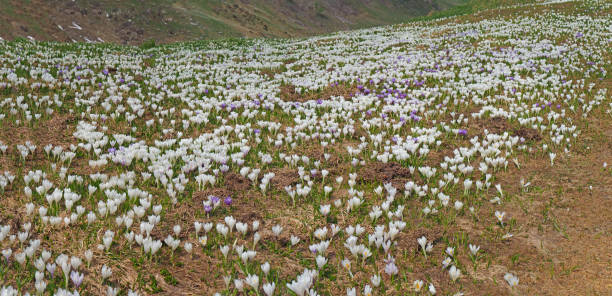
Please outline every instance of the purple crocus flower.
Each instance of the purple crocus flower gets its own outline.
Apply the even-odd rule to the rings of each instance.
[[[261,132],[260,129],[254,129],[254,133],[257,134],[259,134]]]
[[[390,261],[386,264],[385,269],[385,273],[387,273],[387,275],[392,276],[396,275],[399,271],[397,266],[395,265],[394,261]]]
[[[212,211],[212,207],[209,205],[204,205],[204,209],[207,214],[211,212]]]
[[[232,198],[229,196],[228,196],[224,199],[224,203],[229,206],[232,204]]]
[[[220,200],[217,196],[213,196],[210,198],[213,204],[215,204],[219,202]]]
[[[459,135],[463,136],[467,136],[467,130],[465,129],[460,129],[458,132]]]
[[[51,278],[55,277],[54,276],[54,272],[56,269],[56,264],[54,263],[47,263],[46,266],[47,271],[51,274]]]
[[[319,105],[323,103],[322,99],[317,99],[317,104],[319,104]]]
[[[82,283],[84,278],[84,274],[77,272],[73,270],[70,275],[70,279],[71,279],[73,283],[76,286],[77,290]]]

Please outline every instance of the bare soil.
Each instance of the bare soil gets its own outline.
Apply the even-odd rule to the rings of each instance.
[[[290,85],[284,85],[280,87],[280,98],[285,101],[290,102],[298,102],[302,103],[311,100],[328,100],[332,97],[342,97],[345,99],[349,99],[353,97],[359,91],[356,85],[347,85],[341,84],[328,86],[317,92],[307,92],[303,94],[296,93],[295,86],[288,84]]]
[[[410,170],[396,162],[390,162],[386,163],[378,162],[371,162],[362,168],[358,174],[357,181],[361,183],[369,183],[378,182],[387,183],[391,182],[396,188],[402,189],[404,184],[408,181],[411,176]]]

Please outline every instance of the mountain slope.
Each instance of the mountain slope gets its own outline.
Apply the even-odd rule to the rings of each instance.
[[[0,37],[7,39],[29,36],[37,40],[76,41],[105,41],[128,44],[138,44],[145,40],[152,39],[163,42],[208,38],[231,37],[294,37],[378,25],[390,24],[405,21],[412,17],[422,16],[464,3],[468,0],[377,0],[234,0],[128,0],[122,1],[100,0],[0,0]]]

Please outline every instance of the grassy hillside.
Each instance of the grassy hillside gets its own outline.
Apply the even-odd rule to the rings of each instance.
[[[76,40],[81,42],[0,41],[0,296],[43,295],[74,296],[204,295],[241,296],[610,295],[612,284],[612,110],[611,0],[556,0],[517,6],[521,1],[430,2],[445,10],[426,14],[419,21],[298,38],[222,38],[133,46],[110,43],[84,44],[84,38],[128,38],[129,43],[160,36],[161,40],[200,38],[206,32],[239,36],[258,33],[257,20],[267,34],[305,34],[318,30],[405,20],[400,10],[407,2],[383,1],[319,2],[243,0],[226,13],[216,1],[124,1],[116,6],[77,0],[73,2],[3,2],[0,34]]]
[[[411,18],[436,14],[443,10],[460,5],[465,5],[468,0],[383,0],[379,1],[363,0],[252,0],[248,1],[236,0],[225,1],[217,0],[130,0],[123,1],[97,0],[0,0],[0,37],[7,39],[29,36],[37,40],[80,41],[97,41],[101,40],[126,44],[137,44],[149,39],[154,39],[160,42],[227,37],[293,37],[380,25],[404,22]]]
[[[472,14],[483,10],[501,7],[505,7],[515,5],[527,4],[542,1],[530,0],[490,0],[486,1],[480,0],[467,0],[463,1],[449,0],[441,0],[437,1],[439,9],[431,12],[426,16],[412,18],[411,21],[417,21],[427,19],[434,19],[452,16]]]

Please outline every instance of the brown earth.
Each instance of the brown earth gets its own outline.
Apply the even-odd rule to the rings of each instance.
[[[518,224],[526,226],[514,236],[524,245],[537,247],[539,259],[524,262],[520,269],[528,270],[525,285],[521,285],[521,291],[527,295],[609,295],[612,290],[612,218],[612,168],[603,169],[603,162],[612,162],[612,118],[604,114],[590,117],[588,127],[582,124],[581,128],[583,132],[570,155],[563,155],[551,166],[549,160],[544,158],[534,159],[532,155],[527,155],[522,160],[521,174],[503,175],[496,177],[505,183],[514,182],[514,188],[518,188],[520,177],[532,182],[530,192],[517,192],[511,203],[514,210],[508,214],[517,216]]]
[[[307,92],[303,94],[297,93],[294,85],[284,85],[280,87],[280,97],[283,101],[290,102],[305,102],[311,100],[328,100],[332,97],[342,97],[345,99],[349,99],[353,97],[359,91],[356,85],[348,85],[341,84],[337,85],[332,85],[328,86],[317,92]]]
[[[407,182],[412,175],[409,169],[396,162],[391,161],[387,163],[377,162],[370,162],[360,169],[357,179],[358,183],[372,183],[377,182],[386,183],[391,182],[396,188],[403,189],[403,185]]]

